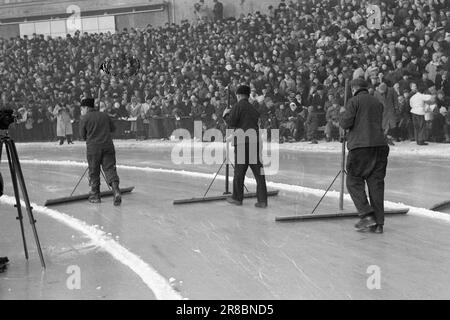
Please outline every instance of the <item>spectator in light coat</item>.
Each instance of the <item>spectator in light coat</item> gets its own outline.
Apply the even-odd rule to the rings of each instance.
[[[53,114],[56,118],[57,122],[57,136],[60,142],[59,143],[61,146],[64,142],[66,138],[68,143],[69,144],[73,144],[72,139],[73,132],[72,125],[72,117],[69,110],[69,105],[63,105],[57,104],[53,110]]]

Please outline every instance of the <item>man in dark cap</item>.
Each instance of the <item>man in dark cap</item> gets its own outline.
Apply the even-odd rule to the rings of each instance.
[[[233,186],[233,195],[227,201],[236,205],[242,205],[244,194],[244,180],[249,165],[253,173],[257,184],[257,196],[258,202],[254,205],[259,208],[267,208],[267,192],[266,183],[260,156],[260,147],[262,147],[259,140],[259,128],[258,123],[260,115],[258,111],[249,101],[250,91],[250,87],[243,85],[238,87],[236,94],[238,103],[231,109],[226,109],[223,116],[229,127],[234,129],[235,163]]]
[[[359,213],[360,221],[354,226],[361,231],[369,230],[377,233],[383,233],[384,219],[384,181],[388,159],[389,150],[382,127],[383,115],[383,104],[376,98],[369,94],[367,81],[361,79],[356,79],[351,82],[351,88],[353,96],[348,102],[346,106],[340,109],[340,124],[342,128],[348,130],[347,137],[349,153],[347,159],[347,188]],[[365,190],[365,183],[368,187],[370,200],[370,205]]]
[[[91,190],[89,200],[92,203],[100,203],[100,178],[101,168],[103,169],[107,182],[112,188],[114,196],[113,202],[115,206],[121,205],[121,196],[119,186],[119,178],[116,169],[116,158],[114,145],[112,139],[112,133],[116,130],[113,122],[108,115],[95,109],[94,104],[94,99],[90,98],[82,99],[81,106],[87,108],[82,112],[83,116],[80,123],[80,136],[86,141],[87,149],[87,158],[89,169],[89,179]]]

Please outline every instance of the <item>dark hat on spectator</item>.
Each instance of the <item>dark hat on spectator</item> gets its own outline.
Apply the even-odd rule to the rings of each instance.
[[[367,80],[366,82],[365,80],[361,78],[356,78],[358,79],[355,79],[351,81],[351,85],[352,87],[367,88],[368,86]]]
[[[90,108],[94,108],[95,107],[94,102],[96,101],[92,98],[86,98],[81,101],[81,106],[86,106]]]
[[[251,92],[251,90],[249,86],[245,85],[242,85],[238,87],[236,91],[236,94],[241,94],[249,96]]]

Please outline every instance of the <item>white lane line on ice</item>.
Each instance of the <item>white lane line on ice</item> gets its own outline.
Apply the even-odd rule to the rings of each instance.
[[[180,300],[184,298],[171,287],[167,280],[139,257],[122,246],[104,232],[93,226],[87,225],[85,222],[70,216],[62,212],[47,208],[33,203],[32,206],[34,211],[47,216],[60,222],[68,226],[73,229],[78,231],[90,238],[95,245],[103,249],[107,252],[114,258],[131,269],[134,273],[138,275],[154,294],[157,299],[170,300]],[[10,196],[3,195],[0,199],[0,203],[12,206],[16,204],[15,198]]]
[[[450,214],[440,212],[436,212],[425,208],[415,207],[402,203],[398,203],[390,201],[385,201],[386,207],[393,209],[404,208],[406,207],[410,209],[409,214],[425,217],[433,219],[438,219],[450,223]],[[154,173],[163,173],[176,174],[186,176],[211,179],[215,175],[212,174],[190,171],[169,169],[142,167],[123,165],[118,165],[117,167],[122,169],[140,171]],[[267,181],[267,186],[285,191],[297,193],[303,193],[321,197],[325,190],[281,183]],[[69,161],[39,160],[21,160],[21,162],[25,164],[50,165],[56,165],[75,166],[86,167],[87,163],[83,162]],[[331,190],[327,194],[334,198],[339,198],[339,192]],[[254,185],[257,183],[253,178],[246,178],[247,181]],[[216,179],[225,180],[225,176],[219,174]],[[351,200],[350,195],[346,194],[345,193],[344,198],[349,201]],[[232,181],[232,177],[230,177],[230,181]]]

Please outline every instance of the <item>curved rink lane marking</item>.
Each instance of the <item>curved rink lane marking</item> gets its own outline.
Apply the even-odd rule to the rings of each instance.
[[[92,240],[93,244],[101,248],[110,254],[115,259],[129,268],[142,279],[142,280],[154,294],[157,300],[181,300],[184,298],[171,287],[167,280],[163,277],[153,268],[138,256],[121,245],[103,231],[94,226],[89,225],[83,221],[68,215],[60,211],[55,210],[32,203],[33,211],[51,218],[58,221],[71,228],[85,235]],[[3,195],[0,199],[0,203],[11,206],[15,206],[16,202],[14,197]],[[22,200],[22,206],[25,206],[24,202]]]
[[[157,299],[179,300],[184,298],[171,287],[167,280],[148,264],[139,257],[122,246],[104,232],[96,227],[88,225],[84,221],[77,219],[62,212],[45,207],[32,203],[34,210],[60,222],[84,234],[88,237],[97,245],[106,251],[117,260],[127,266],[135,273],[139,276],[155,295]],[[162,173],[209,179],[214,178],[214,173],[204,173],[192,171],[144,167],[140,167],[125,165],[118,165],[117,168],[127,170],[140,171],[150,173]],[[450,223],[450,215],[440,212],[436,212],[423,208],[414,207],[401,203],[397,203],[389,201],[385,201],[385,206],[394,209],[406,207],[410,209],[409,214],[428,218],[441,220]],[[298,193],[304,193],[320,197],[325,190],[267,181],[267,186],[289,192]],[[71,166],[74,167],[86,167],[87,163],[83,162],[71,161],[36,160],[21,160],[21,164],[38,165]],[[0,202],[11,206],[15,206],[15,198],[5,195],[0,198]],[[334,198],[339,198],[339,192],[331,190],[327,194]],[[245,178],[250,184],[255,185],[256,181],[252,178]],[[219,174],[215,179],[225,180],[225,176]],[[351,199],[349,195],[345,194],[343,199],[350,201]]]
[[[409,208],[409,212],[408,214],[441,220],[450,223],[450,215],[446,213],[434,211],[424,208],[416,207],[403,203],[399,202],[385,201],[385,206],[390,209]],[[141,171],[149,173],[162,173],[173,174],[192,177],[210,179],[214,177],[215,173],[205,173],[192,171],[144,167],[124,165],[117,165],[118,169]],[[312,188],[295,185],[267,181],[267,187],[271,187],[277,189],[289,192],[298,193],[302,193],[321,197],[325,191],[322,189]],[[43,160],[33,159],[35,160],[21,160],[22,164],[43,165],[69,166],[86,167],[88,163],[79,161],[65,161]],[[333,198],[339,198],[339,191],[330,190],[327,195]],[[246,177],[246,181],[252,185],[256,185],[255,179]],[[350,194],[344,194],[344,200],[351,201]],[[226,177],[223,175],[218,175],[216,179],[224,181]],[[233,182],[233,177],[230,177],[230,182]]]

